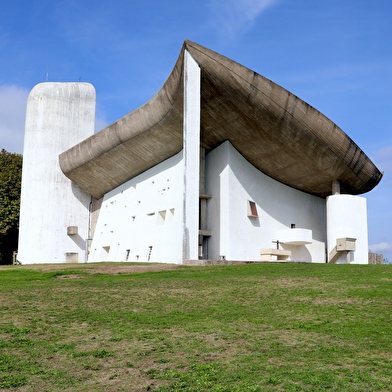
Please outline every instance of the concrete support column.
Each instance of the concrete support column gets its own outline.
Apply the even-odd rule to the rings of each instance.
[[[199,219],[200,223],[199,226],[199,230],[207,230],[207,200],[204,196],[203,198],[199,198],[199,209],[200,207],[199,215]],[[205,149],[200,147],[200,164],[199,187],[199,194],[205,194]],[[203,249],[204,242],[206,242],[203,234],[199,234],[199,245],[198,243],[199,249],[199,259],[203,259],[206,253],[206,249]]]
[[[199,212],[199,187],[200,165],[200,100],[201,76],[199,66],[189,53],[185,50],[184,61],[184,97],[183,130],[184,172],[184,201],[183,220],[184,224],[183,237],[183,260],[198,260]]]
[[[332,183],[332,195],[339,195],[340,193],[340,182],[338,180],[334,180]]]
[[[350,252],[351,255],[347,255],[347,253],[341,252],[341,256],[338,258],[337,263],[346,263],[349,256],[351,263],[360,264],[368,264],[368,241],[366,198],[350,195],[332,195],[327,198],[327,233],[328,255],[333,251],[334,247],[337,246],[337,239],[350,238],[355,239],[355,251]]]

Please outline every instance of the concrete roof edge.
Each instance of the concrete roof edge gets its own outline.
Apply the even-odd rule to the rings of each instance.
[[[95,197],[100,197],[112,189],[180,151],[182,147],[183,56],[186,49],[199,65],[202,71],[202,116],[203,136],[202,145],[211,150],[224,140],[229,140],[246,159],[260,170],[279,181],[302,191],[324,197],[330,194],[331,180],[341,180],[343,192],[355,194],[366,192],[377,186],[383,175],[356,144],[335,124],[320,112],[287,90],[266,78],[230,59],[191,41],[185,40],[172,72],[162,87],[147,103],[60,155],[60,166],[65,175]],[[277,149],[282,158],[278,165],[273,157]],[[218,108],[226,113],[217,113]]]
[[[73,176],[73,172],[79,169],[95,160],[124,143],[128,142],[149,130],[150,127],[160,122],[167,114],[172,109],[174,100],[178,90],[182,88],[181,81],[183,58],[183,53],[185,49],[185,43],[181,49],[180,54],[169,76],[161,88],[151,99],[141,106],[73,147],[60,154],[59,158],[60,168],[66,176],[78,182]],[[149,110],[152,106],[154,110]]]

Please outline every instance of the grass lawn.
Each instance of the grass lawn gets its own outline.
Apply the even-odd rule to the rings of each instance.
[[[246,264],[229,266],[183,267],[157,272],[106,274],[92,264],[59,265],[54,269],[43,269],[26,266],[0,266],[0,389],[19,391],[308,391],[392,391],[392,265]]]

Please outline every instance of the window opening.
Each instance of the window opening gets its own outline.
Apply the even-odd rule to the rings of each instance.
[[[163,225],[165,221],[166,217],[166,210],[161,210],[163,211],[159,211],[157,217],[157,225]]]
[[[257,206],[255,202],[250,200],[248,200],[247,203],[247,215],[248,217],[252,217],[257,218],[258,216]]]

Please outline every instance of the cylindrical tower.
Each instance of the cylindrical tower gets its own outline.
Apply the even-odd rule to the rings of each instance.
[[[327,198],[327,226],[328,260],[330,261],[335,253],[335,262],[340,263],[346,263],[348,259],[351,263],[364,264],[368,264],[368,238],[366,198],[350,195],[345,195],[335,194]]]
[[[90,196],[65,176],[59,166],[59,154],[93,134],[95,117],[95,88],[89,83],[41,83],[34,87],[29,95],[27,103],[23,159],[19,238],[18,261],[23,264],[38,263],[80,262],[85,260],[85,243],[88,233]]]

